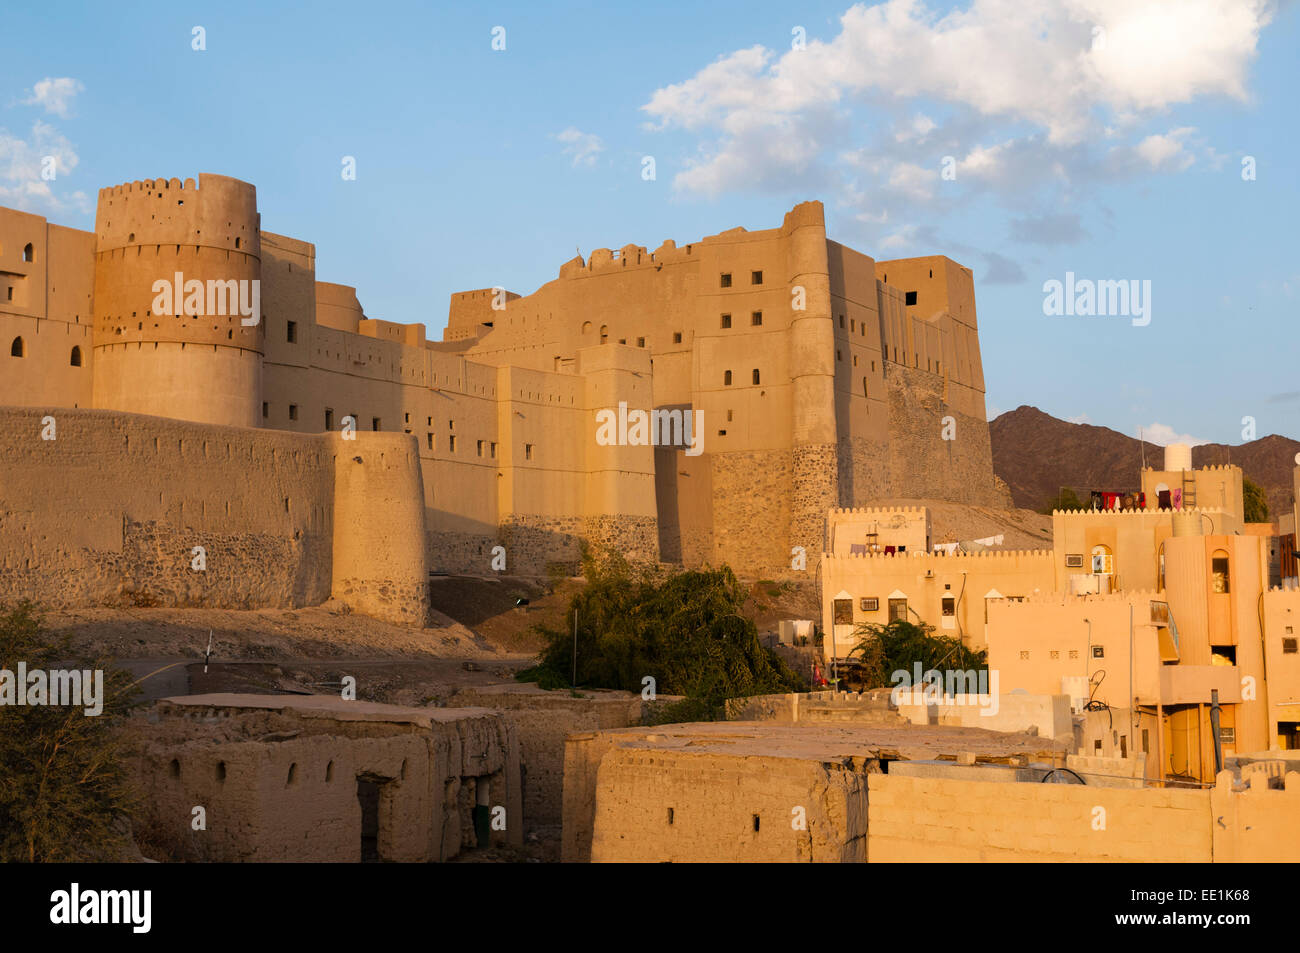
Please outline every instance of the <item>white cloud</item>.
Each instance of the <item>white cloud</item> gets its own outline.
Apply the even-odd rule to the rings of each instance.
[[[74,96],[85,89],[79,80],[67,77],[45,78],[36,83],[28,98],[23,100],[24,104],[41,106],[45,111],[64,118],[68,118],[68,110]]]
[[[925,206],[950,210],[961,189],[982,187],[1025,212],[1061,204],[1058,193],[1083,183],[1178,171],[1191,165],[1190,126],[1165,131],[1142,128],[1176,106],[1211,96],[1243,100],[1260,33],[1273,17],[1274,0],[1062,0],[1052,4],[993,0],[972,0],[965,8],[944,12],[920,0],[890,0],[875,5],[855,4],[840,19],[838,34],[783,53],[756,46],[727,53],[684,80],[655,90],[643,107],[652,129],[679,128],[699,135],[698,153],[673,179],[680,191],[716,196],[732,190],[817,188],[836,191],[842,206],[859,200],[873,217],[905,222]],[[945,182],[938,174],[942,157],[955,157],[956,178]]]
[[[1082,413],[1068,418],[1067,417],[1067,422],[1078,424],[1091,424],[1091,417],[1086,413]]]
[[[74,192],[64,195],[57,194],[52,187],[61,176],[65,176],[77,166],[79,159],[71,143],[52,126],[39,120],[34,123],[29,139],[21,139],[0,127],[0,204],[40,214],[47,214],[71,209],[83,212],[89,211],[91,206],[88,197],[83,192]],[[53,170],[54,180],[47,179],[43,173],[47,169]]]
[[[565,145],[562,152],[572,157],[572,166],[594,166],[598,156],[604,149],[603,143],[599,136],[589,133],[584,133],[573,127],[569,127],[553,137]]]
[[[1193,446],[1210,443],[1209,440],[1192,436],[1188,434],[1179,434],[1169,425],[1158,423],[1154,423],[1140,428],[1142,440],[1161,446],[1177,443],[1186,444]]]
[[[1134,151],[1154,169],[1161,169],[1181,171],[1193,163],[1194,157],[1184,149],[1183,139],[1195,131],[1191,126],[1173,130],[1166,134],[1154,134],[1147,137],[1138,144]]]

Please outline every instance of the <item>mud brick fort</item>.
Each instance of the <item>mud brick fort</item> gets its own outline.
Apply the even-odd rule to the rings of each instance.
[[[313,244],[262,230],[254,185],[207,173],[198,179],[145,179],[100,190],[94,233],[54,225],[35,215],[0,208],[0,598],[28,596],[53,605],[106,604],[302,606],[338,596],[383,619],[419,621],[429,571],[488,573],[493,547],[504,545],[511,573],[543,572],[549,563],[575,564],[581,543],[615,548],[636,559],[695,565],[728,563],[741,572],[789,570],[793,548],[823,552],[827,511],[896,494],[1004,506],[1008,496],[992,472],[972,275],[945,256],[880,262],[827,238],[821,203],[798,204],[777,228],[753,232],[738,227],[681,247],[600,249],[562,264],[558,277],[527,297],[493,288],[452,294],[444,341],[427,341],[423,320],[404,324],[367,317],[352,287],[316,281]],[[603,445],[596,440],[596,413],[620,407],[690,412],[699,455],[680,443]],[[158,282],[184,290],[170,309],[158,308]],[[194,546],[204,547],[205,571],[192,569]],[[257,301],[255,317],[234,303]]]

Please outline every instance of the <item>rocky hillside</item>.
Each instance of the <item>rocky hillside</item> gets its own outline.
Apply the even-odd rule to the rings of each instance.
[[[1038,509],[1067,486],[1082,495],[1093,489],[1138,491],[1144,451],[1148,465],[1163,466],[1164,448],[1103,427],[1062,421],[1031,406],[1022,406],[998,417],[990,423],[994,470],[1007,483],[1017,506]],[[1300,441],[1274,434],[1240,445],[1207,444],[1193,448],[1193,462],[1196,467],[1230,463],[1240,466],[1247,477],[1265,489],[1271,517],[1291,508],[1293,495],[1292,474]]]

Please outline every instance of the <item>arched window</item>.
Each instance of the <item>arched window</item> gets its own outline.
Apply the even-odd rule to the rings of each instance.
[[[1114,570],[1113,561],[1113,556],[1109,548],[1104,545],[1098,545],[1091,550],[1093,574],[1113,574]]]
[[[600,328],[599,335],[600,343],[606,343],[608,336],[608,332],[607,325],[602,325]]]
[[[585,321],[582,326],[582,332],[584,336],[590,333],[592,329],[592,323],[589,321]]]
[[[760,384],[760,373],[759,369],[753,369],[752,374],[752,382],[755,386]]]
[[[25,356],[25,347],[24,342],[21,336],[14,339],[11,345],[11,356],[20,358]]]
[[[1229,555],[1225,550],[1220,549],[1213,552],[1211,559],[1211,592],[1216,593],[1230,593]]]
[[[34,251],[32,243],[27,243],[24,248],[23,253],[23,261],[29,263],[34,261]]]
[[[71,352],[70,365],[76,367],[82,367],[82,354],[79,346],[74,346]]]
[[[724,386],[730,386],[732,383],[732,371],[726,370],[724,373]]]

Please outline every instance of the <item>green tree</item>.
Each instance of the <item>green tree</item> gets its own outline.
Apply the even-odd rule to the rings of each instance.
[[[1091,508],[1091,502],[1084,503],[1072,488],[1061,488],[1059,493],[1050,498],[1038,512],[1049,515],[1055,510],[1079,510]]]
[[[740,613],[748,592],[728,568],[684,571],[663,575],[635,571],[617,554],[600,562],[584,555],[585,587],[572,598],[563,628],[536,627],[546,641],[537,666],[519,674],[520,681],[536,681],[544,688],[569,687],[574,672],[574,616],[577,612],[577,685],[642,692],[645,676],[653,677],[657,694],[688,696],[692,713],[708,718],[729,698],[796,690],[799,680],[775,654],[760,643],[754,621]]]
[[[1243,494],[1244,520],[1249,523],[1264,523],[1270,520],[1267,498],[1262,488],[1248,478],[1243,476]]]
[[[987,667],[986,653],[969,650],[957,637],[935,636],[933,626],[896,619],[887,624],[871,623],[860,624],[855,631],[858,643],[850,654],[862,667],[865,688],[894,687],[893,672],[904,671],[913,676],[915,663],[919,662],[923,673],[930,670],[972,670],[977,672]]]
[[[66,638],[50,639],[33,605],[22,603],[12,607],[0,606],[0,668],[15,679],[20,661],[28,670],[104,670],[102,714],[87,717],[83,707],[0,704],[0,861],[50,862],[116,860],[126,843],[126,827],[119,820],[132,812],[136,802],[130,787],[120,730],[133,690],[129,674],[74,652]]]

